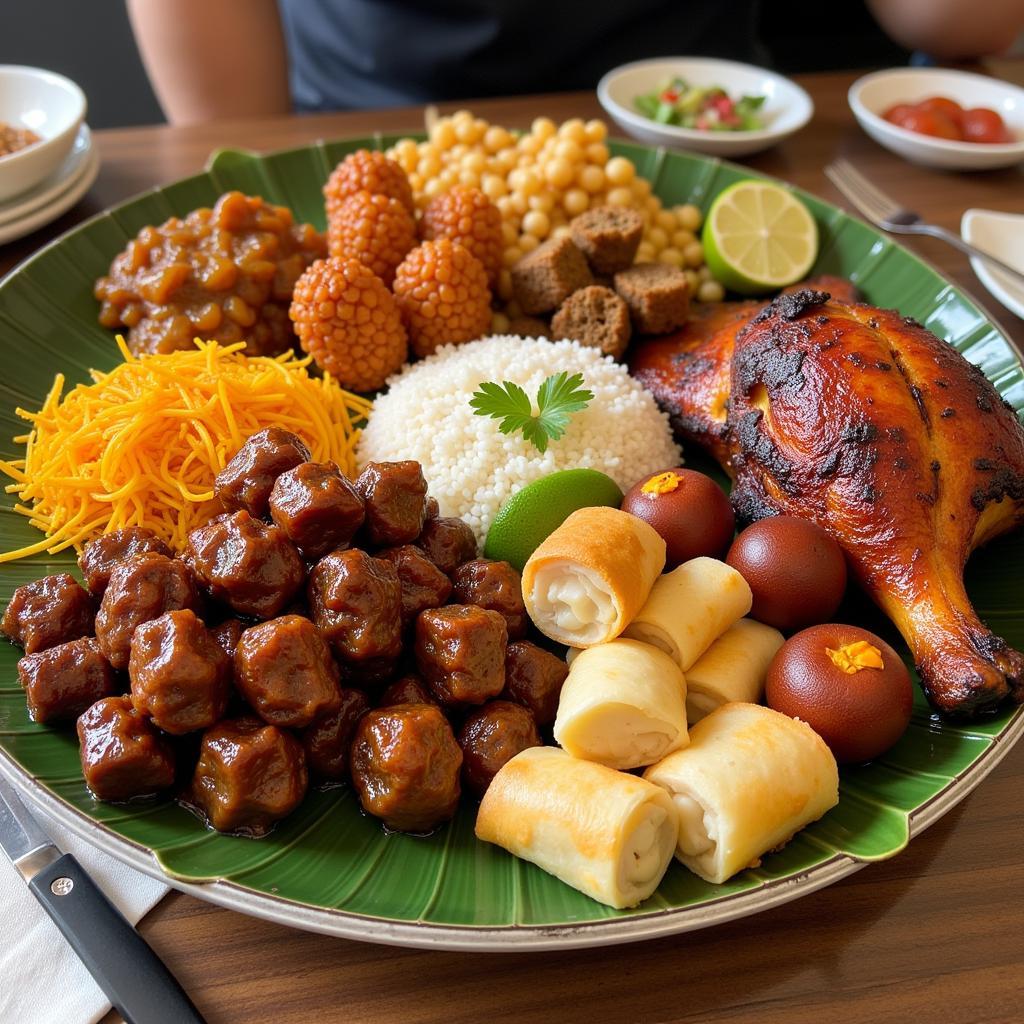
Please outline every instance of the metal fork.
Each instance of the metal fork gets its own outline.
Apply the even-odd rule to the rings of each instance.
[[[959,236],[939,226],[922,221],[919,214],[902,206],[875,186],[846,160],[839,158],[824,168],[825,174],[862,215],[882,229],[892,233],[926,235],[941,239],[968,255],[980,258],[1009,275],[1024,286],[1024,272],[966,242]]]

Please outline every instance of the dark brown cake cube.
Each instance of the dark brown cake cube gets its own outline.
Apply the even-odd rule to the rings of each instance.
[[[504,686],[504,663],[507,640],[507,628],[505,620],[499,613],[473,605],[451,605],[421,613],[416,623],[415,654],[418,668],[435,699],[447,707],[481,704],[500,693]]]
[[[524,313],[531,315],[556,310],[571,293],[592,283],[592,275],[583,254],[568,237],[551,238],[520,259],[510,271],[515,298]]]
[[[298,740],[289,732],[267,724],[255,716],[245,716],[237,719],[222,721],[204,733],[188,799],[217,831],[259,836],[267,833],[275,822],[291,813],[303,799],[309,783],[304,751]]]
[[[224,650],[190,609],[169,612],[137,627],[132,636],[129,669],[133,703],[142,713],[150,716],[156,726],[174,736],[207,728],[223,717],[228,704],[230,681],[230,662]]]
[[[398,547],[383,549],[377,554],[379,558],[389,561],[395,566],[401,589],[401,611],[403,626],[413,622],[422,611],[444,605],[451,593],[452,585],[448,577],[419,547],[412,545],[403,545]]]
[[[562,686],[568,674],[569,668],[565,661],[527,641],[519,641],[508,644],[505,665],[506,682],[500,698],[523,705],[531,711],[538,725],[545,726],[555,721]]]
[[[26,654],[31,654],[93,634],[95,610],[92,598],[69,573],[58,573],[20,586],[15,590],[0,622],[0,630],[15,643],[23,647]]]
[[[526,635],[529,622],[522,594],[521,575],[509,562],[479,558],[465,563],[458,568],[453,577],[453,600],[459,604],[474,605],[497,612],[506,620],[508,640],[516,640]]]
[[[354,487],[365,503],[365,532],[372,545],[387,546],[411,543],[421,533],[426,517],[426,497],[427,485],[419,463],[411,460],[393,462],[369,462],[355,482]]]
[[[631,208],[610,206],[594,207],[570,221],[571,239],[583,253],[594,272],[600,274],[614,274],[632,265],[642,238],[643,230],[643,218],[639,212]]]
[[[308,561],[318,559],[336,548],[347,546],[365,518],[363,501],[352,484],[333,463],[319,463],[305,462],[281,474],[274,484],[269,501],[270,516]]]
[[[442,572],[451,575],[459,565],[477,556],[477,542],[472,529],[462,519],[453,517],[437,517],[427,521],[419,537],[415,543]]]
[[[78,564],[88,589],[97,599],[101,599],[109,581],[111,572],[116,565],[148,551],[153,551],[170,558],[174,554],[163,541],[152,531],[144,527],[134,526],[105,534],[89,542],[78,559]]]
[[[402,677],[389,685],[380,696],[377,702],[377,707],[388,707],[401,704],[416,704],[420,703],[433,704],[437,703],[421,678],[415,675],[410,674]]]
[[[634,329],[641,334],[663,334],[679,328],[685,323],[689,309],[689,285],[683,272],[677,268],[661,263],[640,263],[614,275],[615,290],[624,299],[629,310]]]
[[[299,737],[305,751],[309,775],[315,779],[335,782],[346,781],[349,777],[349,753],[356,726],[360,718],[370,707],[368,697],[359,689],[341,688],[340,693],[340,703],[337,709],[319,718],[302,731]]]
[[[114,671],[102,654],[94,637],[82,638],[23,657],[17,665],[19,680],[25,692],[30,716],[33,721],[41,723],[75,719],[98,700],[116,693],[118,689]]]
[[[226,511],[247,510],[255,519],[267,515],[270,494],[277,477],[284,472],[310,459],[310,453],[304,442],[293,433],[278,427],[268,427],[249,437],[215,479],[215,492]]]
[[[565,339],[574,340],[585,346],[599,349],[605,354],[620,358],[627,348],[631,334],[629,310],[624,300],[609,288],[593,285],[576,291],[566,299],[552,319],[551,336],[552,340]]]
[[[96,798],[106,801],[119,801],[156,793],[170,787],[174,781],[174,755],[171,746],[146,717],[137,712],[128,696],[113,696],[99,700],[80,716],[77,723],[82,769],[88,788]]]

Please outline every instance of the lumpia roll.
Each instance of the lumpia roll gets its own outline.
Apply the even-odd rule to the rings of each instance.
[[[592,507],[575,511],[535,550],[524,567],[522,586],[526,608],[535,625],[548,637],[572,647],[584,648],[616,638],[643,605],[665,565],[666,544],[649,524],[627,513],[608,507]]]
[[[798,830],[819,818],[838,802],[838,773],[835,759],[823,741],[807,724],[757,704],[728,703],[716,709],[691,729],[689,747],[671,754],[645,772],[644,778],[664,788],[671,796],[677,812],[679,831],[676,858],[706,881],[720,884],[745,868],[759,865],[761,856],[787,842]]]
[[[656,646],[670,655],[685,673],[726,629],[751,610],[753,593],[741,574],[724,562],[703,556],[684,563],[657,580],[646,602],[624,632],[625,636]]]
[[[784,643],[784,637],[778,630],[748,618],[742,618],[731,626],[718,638],[686,673],[687,689],[686,705],[688,724],[693,725],[720,705],[731,702],[759,703],[763,695],[768,668],[775,655]]]
[[[688,742],[685,704],[686,678],[672,659],[661,650],[638,641],[619,639],[578,652],[562,688],[554,728],[554,738],[570,755],[621,770],[651,765]]]
[[[483,797],[476,823],[476,836],[533,863],[597,901],[618,909],[635,906],[654,893],[671,860],[676,843],[677,818],[667,792],[640,778],[574,758],[556,747],[535,747],[520,752],[500,769]]]

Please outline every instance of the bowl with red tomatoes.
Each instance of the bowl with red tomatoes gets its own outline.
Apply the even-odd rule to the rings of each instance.
[[[981,170],[1012,166],[1024,161],[1024,89],[1000,80],[973,73],[937,68],[899,68],[871,73],[855,81],[848,94],[850,107],[864,131],[882,146],[912,162],[931,167],[950,170]]]

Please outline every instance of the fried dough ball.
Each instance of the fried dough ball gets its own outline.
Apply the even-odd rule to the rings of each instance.
[[[330,374],[344,387],[357,391],[372,391],[382,387],[388,376],[400,368],[407,356],[407,336],[394,298],[382,280],[356,259],[329,258],[314,263],[300,278],[296,285],[289,313],[304,351],[310,353],[319,367]]]
[[[457,185],[430,201],[423,213],[421,221],[422,237],[427,240],[448,238],[461,244],[480,261],[488,275],[488,283],[495,286],[501,268],[504,246],[501,214],[485,193],[476,188]]]
[[[490,294],[485,268],[464,246],[445,238],[424,242],[410,252],[397,271],[393,290],[414,351],[419,356],[429,355],[442,345],[449,343],[457,344],[475,339],[487,333],[491,324]]]
[[[408,179],[401,166],[380,152],[361,149],[346,156],[334,169],[323,189],[325,198],[328,221],[332,220],[341,204],[350,196],[360,191],[389,196],[398,200],[412,213],[415,209],[412,192]]]
[[[394,280],[395,270],[416,243],[416,225],[412,215],[402,202],[390,196],[360,191],[348,197],[337,206],[328,223],[328,248],[331,256],[357,259],[378,276],[389,288]]]

